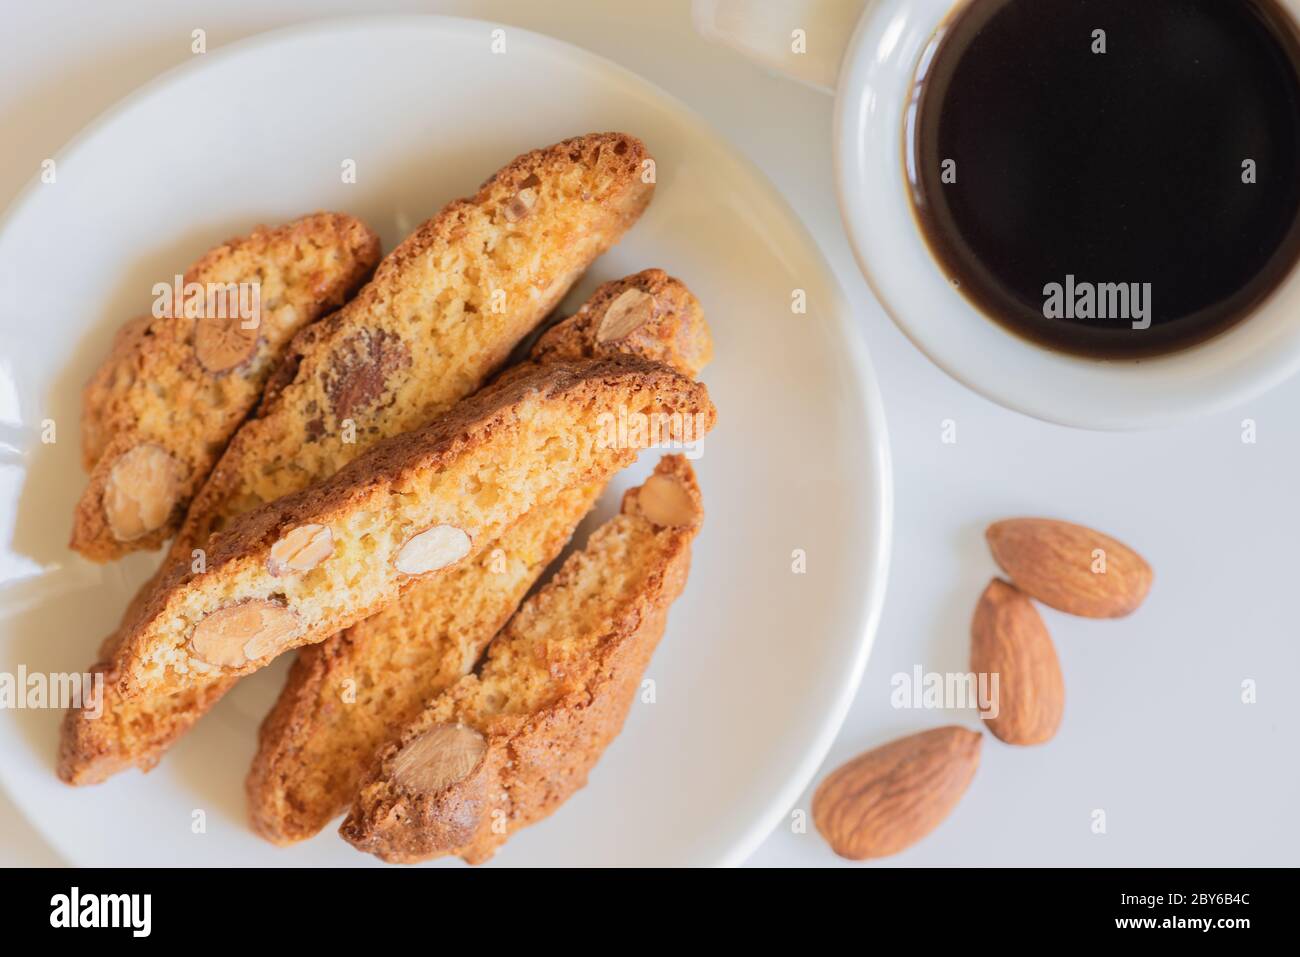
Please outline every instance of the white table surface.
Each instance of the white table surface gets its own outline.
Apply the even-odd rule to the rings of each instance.
[[[831,99],[761,72],[734,54],[695,37],[686,0],[467,0],[349,3],[342,0],[153,0],[113,3],[44,0],[36,4],[5,4],[0,16],[0,203],[7,203],[50,155],[98,113],[158,73],[190,58],[190,30],[205,28],[210,47],[308,18],[383,11],[475,15],[557,36],[619,61],[691,104],[769,176],[808,223],[853,303],[884,390],[894,454],[897,510],[894,561],[883,620],[857,700],[819,777],[843,760],[903,733],[952,722],[978,726],[974,713],[895,710],[890,703],[891,675],[912,670],[966,671],[970,610],[994,568],[981,533],[988,521],[1013,514],[1047,514],[1095,525],[1140,548],[1156,570],[1156,585],[1146,606],[1127,621],[1093,623],[1045,611],[1065,671],[1068,700],[1064,725],[1053,743],[1033,750],[1009,748],[986,736],[981,767],[966,798],[937,833],[890,863],[914,865],[1243,865],[1300,863],[1300,834],[1293,811],[1300,799],[1300,710],[1289,700],[1300,665],[1295,606],[1300,511],[1293,488],[1300,471],[1300,380],[1242,408],[1168,432],[1127,435],[1089,434],[1046,425],[993,406],[949,379],[911,347],[880,310],[857,271],[839,221],[831,184]],[[839,862],[816,834],[784,826],[750,860],[755,865],[827,866]],[[59,861],[0,793],[0,865],[47,865]],[[956,422],[957,443],[941,442],[943,420]],[[1255,420],[1257,442],[1242,442],[1242,420]],[[1245,680],[1256,682],[1257,703],[1241,702]],[[1105,810],[1106,834],[1093,833],[1094,810]]]

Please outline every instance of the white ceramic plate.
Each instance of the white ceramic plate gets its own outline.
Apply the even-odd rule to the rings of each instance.
[[[99,120],[56,157],[55,183],[34,183],[10,211],[0,233],[0,522],[0,672],[79,671],[157,558],[140,555],[107,567],[86,563],[65,549],[72,507],[83,482],[78,453],[79,390],[121,321],[148,307],[152,283],[167,280],[217,240],[322,207],[357,213],[381,233],[386,247],[521,151],[587,131],[619,128],[644,138],[657,160],[658,192],[649,212],[621,245],[596,263],[566,304],[578,303],[601,281],[656,265],[686,280],[704,303],[715,334],[717,359],[705,374],[721,419],[698,462],[707,512],[689,584],[647,675],[656,681],[656,703],[639,703],[583,790],[552,818],[515,836],[496,859],[509,864],[712,864],[740,862],[788,812],[816,769],[844,717],[866,660],[886,584],[891,502],[886,432],[876,384],[842,295],[809,235],[769,184],[684,107],[642,79],[584,51],[519,29],[505,28],[506,53],[493,53],[491,23],[424,17],[345,20],[276,32],[209,53],[153,82]],[[37,828],[72,864],[372,864],[329,831],[295,848],[276,850],[245,826],[242,786],[260,720],[278,691],[287,663],[283,660],[244,682],[147,777],[133,771],[95,789],[70,789],[53,778],[59,711],[0,711],[0,777]],[[602,505],[607,515],[622,488],[647,472],[656,457],[647,453]],[[807,314],[791,312],[794,289],[807,292]],[[791,573],[796,548],[807,553],[807,574]],[[357,183],[342,183],[341,163],[355,160]],[[41,443],[44,420],[54,421],[56,442]]]

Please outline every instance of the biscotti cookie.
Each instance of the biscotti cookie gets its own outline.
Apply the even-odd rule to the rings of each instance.
[[[526,602],[494,642],[479,673],[466,676],[437,698],[380,753],[339,833],[353,845],[390,862],[410,863],[445,854],[456,854],[473,864],[487,859],[514,832],[549,815],[586,783],[588,772],[621,729],[645,667],[663,632],[668,608],[686,585],[691,543],[703,519],[699,492],[688,462],[680,456],[665,457],[647,483],[625,495],[622,514],[595,531],[582,551],[571,555],[552,580]]]
[[[122,643],[119,686],[126,696],[174,692],[203,679],[254,671],[279,653],[327,638],[392,602],[419,575],[439,573],[473,556],[529,510],[574,485],[603,480],[634,459],[639,449],[656,443],[693,441],[711,430],[716,413],[704,387],[667,368],[638,358],[622,357],[547,364],[466,400],[431,426],[381,442],[329,480],[240,516],[212,541],[205,571],[197,575],[178,562],[167,574]]]
[[[638,355],[670,366],[694,379],[712,358],[712,340],[697,299],[683,283],[659,269],[651,269],[601,286],[576,313],[545,332],[530,351],[530,359],[540,362],[621,354]]]
[[[651,199],[653,186],[642,181],[643,143],[626,133],[591,134],[520,156],[490,179],[472,199],[455,201],[410,236],[381,263],[372,281],[344,308],[296,338],[256,417],[240,430],[195,502],[177,541],[181,548],[200,548],[233,517],[332,475],[357,456],[358,447],[422,426],[465,396],[475,392],[565,294],[576,279],[634,223]]]
[[[304,737],[311,737],[316,751],[327,753],[336,733],[325,720],[315,721],[303,713],[308,708],[318,717],[326,714],[339,726],[338,741],[348,742],[361,732],[351,725],[351,713],[309,703],[309,694],[293,685],[298,676],[317,676],[321,695],[333,696],[335,670],[366,668],[370,660],[357,640],[338,635],[328,640],[309,666],[294,669],[276,710],[283,710],[291,698],[297,711],[274,723],[283,737],[262,734],[264,747],[253,767],[262,769],[256,788],[250,776],[249,792],[257,826],[272,839],[283,843],[315,833],[351,802],[361,767],[328,773],[333,791],[316,786],[317,772],[290,764]],[[238,678],[219,678],[176,693],[124,699],[115,687],[119,675],[113,664],[118,646],[110,637],[94,670],[106,675],[102,716],[91,719],[82,709],[70,709],[63,721],[57,767],[59,778],[70,784],[94,784],[133,766],[146,770],[235,684]],[[649,359],[708,356],[710,336],[699,302],[683,284],[655,269],[601,285],[583,308],[551,329],[545,355],[552,359],[581,357],[597,346],[614,353],[626,345]],[[605,307],[630,289],[649,292],[655,301],[650,320],[634,334],[600,344],[593,339]],[[433,640],[430,622],[426,643],[397,652],[413,671],[449,652],[446,640]],[[393,608],[407,606],[413,629],[421,620],[418,609],[437,602],[441,584],[431,581],[415,587],[432,591],[427,600],[413,590],[409,604],[404,596]],[[532,521],[556,526],[551,536],[568,538],[562,509],[556,508],[548,518],[536,517]],[[424,698],[409,704],[396,691],[379,699],[402,715],[423,703]],[[361,624],[377,659],[385,659],[378,628]],[[189,557],[189,535],[184,528],[173,549],[173,561]],[[503,548],[511,564],[529,549],[503,540],[491,548]],[[408,627],[384,636],[398,642],[410,631]],[[329,649],[330,642],[344,642],[348,651],[335,653]],[[379,685],[387,675],[378,670],[367,680]],[[680,371],[698,373],[698,360]],[[148,584],[133,604],[142,604],[148,593]],[[296,808],[293,819],[275,816]],[[500,624],[479,639],[485,644]],[[534,345],[533,356],[540,354],[541,344]],[[437,662],[426,667],[440,672]],[[315,645],[300,652],[311,655]],[[506,613],[519,604],[515,598]]]
[[[342,303],[371,273],[379,257],[379,239],[359,220],[339,214],[317,213],[273,230],[262,228],[210,251],[184,274],[178,296],[169,284],[156,305],[157,318],[130,321],[118,334],[112,353],[91,379],[83,395],[83,462],[92,474],[76,509],[70,546],[91,560],[108,561],[135,550],[156,548],[173,534],[186,508],[230,438],[258,400],[269,377],[293,335]]]
[[[250,820],[261,837],[281,845],[310,838],[347,809],[356,795],[362,774],[382,745],[432,698],[472,669],[491,638],[503,627],[543,570],[556,558],[604,488],[599,482],[566,490],[549,503],[533,509],[476,558],[433,582],[416,584],[396,602],[325,642],[301,648],[279,698],[260,728],[259,746],[246,782]]]
[[[641,179],[646,149],[635,137],[612,132],[581,137],[521,156],[489,179],[473,199],[454,202],[408,237],[382,262],[373,279],[343,310],[294,339],[255,416],[243,424],[193,504],[174,542],[166,564],[185,563],[236,515],[327,478],[378,440],[424,426],[457,401],[473,392],[539,321],[593,259],[616,242],[647,206],[654,187]],[[135,764],[146,767],[196,719],[195,705],[211,706],[231,684],[220,689],[190,689],[152,703],[139,701],[118,718],[137,731],[128,742],[72,712],[65,721],[58,769],[63,780],[89,783],[82,766],[96,768],[95,780]],[[107,694],[108,711],[127,707],[111,689]],[[112,678],[118,677],[111,658],[97,666]]]
[[[102,783],[114,775],[134,767],[146,772],[154,767],[168,748],[233,687],[237,679],[220,679],[202,682],[175,694],[149,696],[143,699],[125,700],[116,688],[119,673],[110,652],[89,670],[104,676],[101,710],[97,716],[90,716],[85,709],[68,709],[61,724],[56,769],[59,779],[73,786],[88,786]],[[116,646],[116,638],[111,635],[108,644]]]
[[[146,772],[156,765],[162,752],[175,736],[171,732],[176,723],[177,708],[207,711],[228,689],[214,683],[185,692],[187,700],[182,701],[180,695],[143,699],[149,706],[142,708],[124,700],[117,688],[118,674],[114,664],[127,623],[139,615],[162,574],[161,568],[136,591],[123,616],[121,624],[101,642],[98,661],[86,671],[104,676],[99,707],[92,713],[84,707],[67,709],[61,724],[56,770],[58,777],[66,783],[79,786],[97,784],[133,765]]]
[[[326,642],[302,648],[278,701],[264,722],[247,783],[250,817],[257,832],[281,845],[313,836],[351,804],[370,757],[431,698],[467,672],[562,547],[600,493],[598,484],[570,490],[550,505],[533,509],[474,562],[443,576],[415,583],[392,605]],[[710,355],[710,335],[700,305],[684,284],[659,270],[650,270],[601,286],[577,313],[558,324],[532,349],[531,358],[555,361],[627,350],[696,376]],[[598,335],[611,303],[646,303],[638,320],[614,335]],[[510,370],[511,377],[528,372],[525,363]]]

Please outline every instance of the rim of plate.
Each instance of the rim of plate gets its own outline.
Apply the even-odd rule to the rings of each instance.
[[[858,635],[854,657],[831,705],[825,710],[819,730],[785,784],[716,865],[737,866],[745,861],[774,829],[815,775],[843,724],[863,676],[881,615],[888,584],[893,534],[893,484],[892,461],[882,397],[862,333],[832,267],[813,236],[777,188],[750,159],[734,147],[694,109],[639,73],[576,44],[507,23],[513,36],[554,55],[583,60],[641,86],[650,95],[683,120],[693,136],[711,143],[719,155],[739,168],[771,198],[775,209],[788,223],[788,232],[809,248],[832,300],[830,312],[846,348],[859,408],[869,437],[863,452],[871,467],[872,487],[870,517],[879,534],[872,537],[863,571],[867,584],[855,622]],[[264,31],[215,48],[200,58],[175,65],[139,86],[92,119],[52,155],[63,162],[93,136],[110,126],[120,113],[137,106],[183,76],[217,67],[229,56],[322,33],[361,32],[407,22],[455,34],[500,23],[496,21],[433,14],[365,15],[324,18]],[[65,861],[76,863],[60,841],[38,824],[26,801],[0,774],[0,784],[33,828]],[[40,176],[33,175],[0,215],[0,236],[35,195]]]

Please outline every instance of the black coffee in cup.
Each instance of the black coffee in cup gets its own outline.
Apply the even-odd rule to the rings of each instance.
[[[1051,348],[1097,357],[1133,357],[1171,352],[1201,342],[1249,316],[1289,273],[1300,254],[1300,42],[1294,22],[1275,0],[968,0],[954,11],[923,57],[908,118],[906,161],[916,215],[932,251],[950,279],[981,311],[1017,333]]]

